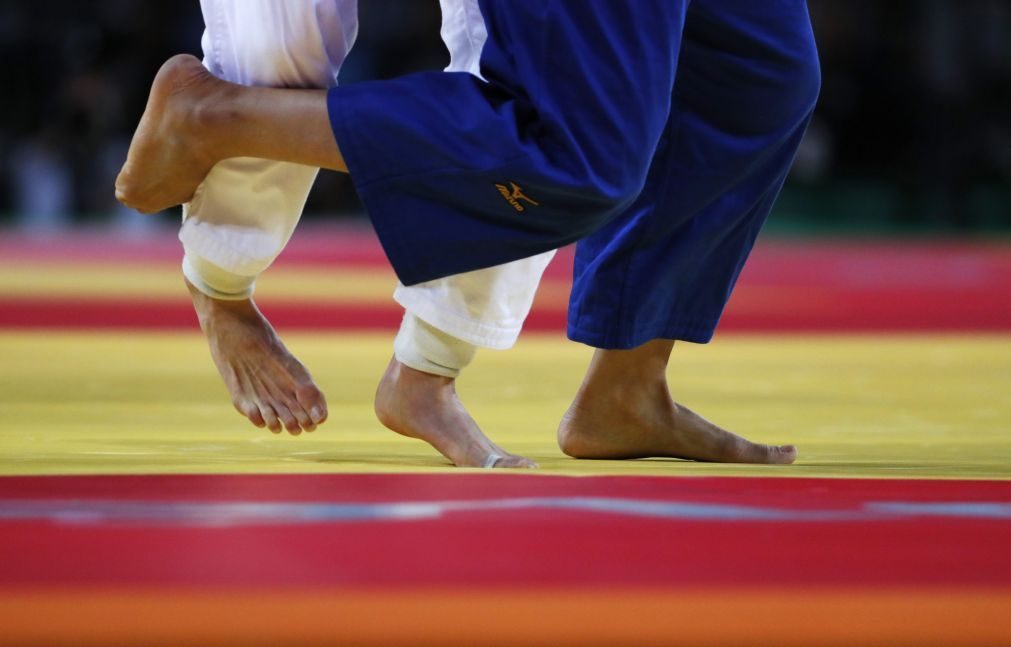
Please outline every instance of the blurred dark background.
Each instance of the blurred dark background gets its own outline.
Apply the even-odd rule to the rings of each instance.
[[[824,83],[819,107],[790,179],[769,225],[773,232],[983,233],[1011,231],[1011,0],[809,0],[820,49]],[[149,83],[161,62],[176,52],[198,53],[202,22],[197,0],[0,0],[0,84],[6,95],[0,103],[0,226],[44,233],[69,226],[113,226],[130,232],[172,226],[178,214],[164,214],[160,219],[142,218],[114,203],[112,184],[143,106]],[[342,84],[444,66],[449,58],[439,38],[440,11],[436,0],[360,0],[360,39],[341,73]],[[348,178],[324,171],[309,201],[306,219],[362,218],[361,209]]]

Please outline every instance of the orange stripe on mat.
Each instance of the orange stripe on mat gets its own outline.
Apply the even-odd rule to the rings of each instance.
[[[1006,645],[1011,643],[1011,591],[959,590],[681,590],[624,590],[593,592],[572,590],[446,591],[303,591],[281,592],[106,590],[88,588],[77,590],[0,590],[0,644],[18,646],[48,644],[79,645],[143,644],[148,645],[477,645],[882,645]]]

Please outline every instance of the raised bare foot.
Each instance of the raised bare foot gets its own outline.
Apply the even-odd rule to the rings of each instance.
[[[671,457],[701,461],[735,463],[790,464],[796,460],[798,450],[792,445],[775,446],[755,443],[721,428],[675,402],[670,394],[665,375],[666,362],[673,344],[665,339],[628,351],[598,351],[582,386],[558,427],[558,441],[563,453],[576,458],[599,459],[625,459],[655,457]]]
[[[462,467],[505,468],[535,468],[536,464],[528,459],[507,452],[487,438],[460,402],[455,390],[454,379],[421,372],[406,366],[392,358],[379,384],[375,400],[375,410],[378,418],[389,429],[406,436],[426,441],[456,465]]]
[[[326,400],[306,369],[285,347],[270,324],[258,310],[251,300],[227,301],[211,299],[187,282],[202,329],[208,341],[212,357],[238,411],[258,427],[267,427],[276,434],[284,428],[293,435],[312,431],[327,418]]]
[[[178,55],[164,63],[153,82],[145,110],[131,143],[126,161],[116,181],[116,197],[124,204],[145,213],[152,213],[189,201],[214,164],[219,161],[212,152],[206,126],[208,107],[214,105],[213,95],[227,84],[212,76],[194,56]]]

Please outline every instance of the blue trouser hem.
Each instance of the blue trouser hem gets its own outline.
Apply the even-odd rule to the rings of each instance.
[[[668,339],[703,344],[711,341],[719,319],[684,319],[676,322],[648,326],[632,331],[600,330],[592,330],[569,323],[567,330],[568,339],[596,348],[610,350],[626,350],[635,348],[655,339]]]

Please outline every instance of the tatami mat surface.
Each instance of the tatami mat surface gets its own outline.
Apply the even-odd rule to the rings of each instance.
[[[327,395],[331,419],[315,433],[292,437],[254,428],[232,410],[182,288],[174,240],[109,241],[103,236],[46,240],[0,235],[0,645],[568,645],[1011,645],[1011,353],[1011,247],[1000,243],[776,242],[759,244],[712,345],[678,344],[668,374],[677,400],[754,441],[797,444],[800,458],[793,466],[719,465],[676,460],[576,461],[560,453],[554,434],[587,366],[591,350],[563,338],[571,249],[550,267],[522,340],[508,352],[482,351],[457,384],[462,399],[493,440],[540,463],[537,471],[455,469],[428,445],[385,430],[370,406],[401,312],[389,297],[395,282],[371,233],[302,231],[259,287],[260,303]]]
[[[619,461],[577,461],[560,454],[553,435],[590,357],[589,349],[556,337],[531,335],[510,352],[483,352],[460,382],[459,392],[487,433],[503,446],[532,458],[549,474],[738,475],[1011,478],[1011,336],[722,336],[709,346],[678,345],[670,369],[672,388],[682,402],[726,427],[761,442],[798,444],[801,459],[792,467],[721,465],[669,460]],[[91,474],[114,473],[457,471],[425,444],[390,433],[375,420],[370,399],[391,352],[390,334],[288,334],[291,349],[304,360],[328,397],[330,420],[317,431],[297,438],[256,429],[233,411],[199,333],[158,333],[0,332],[4,369],[0,374],[0,474]]]

